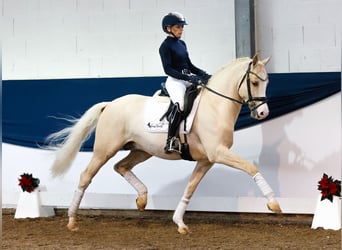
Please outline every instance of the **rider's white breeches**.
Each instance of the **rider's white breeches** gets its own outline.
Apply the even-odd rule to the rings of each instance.
[[[184,110],[184,98],[185,92],[187,87],[191,85],[191,83],[187,81],[181,80],[168,76],[166,81],[165,86],[168,92],[173,103],[179,103],[179,106],[182,111]]]

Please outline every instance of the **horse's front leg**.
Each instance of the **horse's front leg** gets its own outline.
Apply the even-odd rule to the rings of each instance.
[[[187,185],[184,193],[174,213],[173,218],[174,223],[176,223],[178,227],[178,232],[182,234],[185,234],[189,232],[189,229],[184,222],[183,219],[184,214],[187,207],[192,196],[198,185],[204,176],[211,167],[213,164],[207,161],[203,162],[198,162],[190,178],[188,185]]]
[[[220,146],[217,150],[215,155],[214,162],[220,163],[239,169],[251,175],[263,194],[268,200],[267,207],[272,211],[276,213],[281,213],[281,209],[275,197],[274,193],[272,189],[259,171],[257,167],[254,165],[234,154],[226,147]]]
[[[116,172],[117,172],[124,177],[127,182],[132,185],[133,188],[137,191],[138,195],[137,199],[136,200],[137,207],[140,211],[144,211],[147,204],[147,195],[148,191],[146,186],[145,186],[141,180],[139,180],[131,170],[134,166],[150,158],[152,156],[151,155],[143,151],[137,150],[132,150],[127,156],[117,163],[115,164],[114,168]]]

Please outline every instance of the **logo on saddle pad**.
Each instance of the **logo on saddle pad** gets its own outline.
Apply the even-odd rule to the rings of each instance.
[[[168,121],[164,115],[167,111],[169,107],[170,103],[169,97],[159,96],[158,90],[153,96],[146,101],[144,111],[144,126],[147,131],[154,133],[168,133]],[[196,98],[193,104],[191,111],[186,119],[186,128],[184,131],[184,121],[181,122],[179,132],[182,134],[188,134],[191,130],[195,114],[197,110],[201,94],[199,94]]]

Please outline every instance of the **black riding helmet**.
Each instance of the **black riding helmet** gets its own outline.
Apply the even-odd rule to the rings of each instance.
[[[162,27],[163,31],[169,34],[170,32],[167,31],[167,27],[169,26],[178,25],[178,24],[183,25],[187,25],[187,24],[184,17],[181,13],[175,12],[171,12],[165,16],[164,17],[162,21]]]

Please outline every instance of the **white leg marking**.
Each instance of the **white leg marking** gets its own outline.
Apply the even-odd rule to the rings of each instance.
[[[84,189],[77,189],[74,193],[73,199],[71,204],[68,210],[68,216],[71,217],[75,217],[76,215],[76,213],[80,205],[82,198],[84,194]]]
[[[189,199],[188,199],[183,196],[176,209],[174,213],[173,218],[174,223],[175,223],[180,227],[186,226],[185,225],[183,221],[183,217],[186,209],[189,203]]]
[[[138,193],[140,195],[146,194],[147,193],[147,189],[145,185],[135,176],[133,172],[129,171],[127,171],[123,176],[126,180],[127,182],[131,184]]]
[[[257,174],[253,176],[253,178],[265,197],[270,201],[273,199],[274,199],[274,193],[273,191],[261,174],[262,173],[257,173]]]

